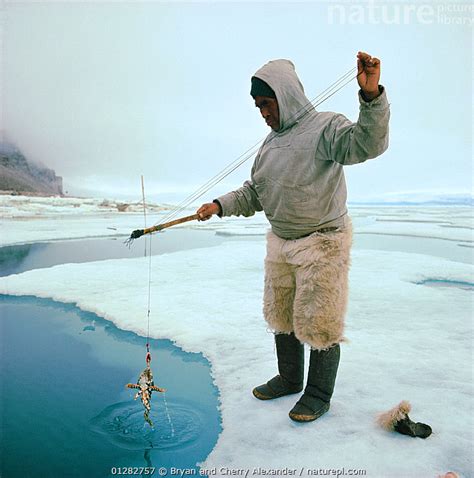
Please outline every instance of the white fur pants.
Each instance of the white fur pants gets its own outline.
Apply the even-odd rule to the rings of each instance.
[[[301,342],[309,344],[313,349],[321,350],[343,341],[344,321],[348,298],[348,275],[350,263],[350,250],[352,242],[352,227],[350,223],[347,227],[334,231],[323,233],[314,233],[307,237],[295,240],[283,240],[270,231],[267,236],[267,254],[265,263],[264,316],[270,327],[276,333],[294,333]]]

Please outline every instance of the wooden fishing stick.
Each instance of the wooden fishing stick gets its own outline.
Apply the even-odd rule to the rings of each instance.
[[[192,215],[176,219],[172,221],[158,225],[143,229],[138,229],[133,231],[127,241],[125,242],[129,244],[134,240],[144,235],[163,230],[163,229],[167,228],[190,221],[199,219],[199,214],[194,214]]]

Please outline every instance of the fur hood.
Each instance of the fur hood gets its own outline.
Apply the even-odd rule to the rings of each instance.
[[[280,124],[279,133],[293,126],[298,119],[308,111],[314,111],[314,108],[305,94],[303,86],[296,73],[294,64],[290,61],[285,59],[279,59],[268,62],[253,75],[266,82],[274,91],[278,102],[280,115]]]

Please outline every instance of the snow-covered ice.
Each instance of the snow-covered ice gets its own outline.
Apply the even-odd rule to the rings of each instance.
[[[2,246],[43,241],[60,240],[128,235],[133,229],[142,228],[144,223],[143,212],[143,205],[140,201],[130,202],[93,198],[14,196],[0,195],[0,242]],[[153,214],[154,221],[158,221],[169,213],[171,206],[148,204],[147,209],[149,215]]]
[[[261,468],[326,468],[367,469],[367,476],[432,478],[452,470],[466,477],[472,476],[472,323],[473,311],[472,292],[459,287],[429,287],[422,282],[436,279],[456,283],[473,283],[472,265],[419,254],[354,249],[352,256],[351,289],[346,332],[348,343],[343,345],[340,369],[330,411],[314,423],[301,425],[291,422],[287,415],[297,398],[286,397],[273,402],[259,402],[251,396],[251,389],[274,375],[277,370],[272,335],[267,332],[261,313],[265,245],[262,237],[240,241],[227,241],[215,247],[182,251],[153,257],[151,331],[154,338],[170,338],[186,351],[201,352],[211,361],[213,377],[220,392],[223,433],[202,467]],[[146,322],[148,258],[138,258],[63,265],[0,278],[0,293],[49,297],[59,301],[77,303],[80,308],[97,313],[123,329],[145,334]],[[356,231],[421,235],[460,241],[472,241],[469,208],[387,208],[355,208],[351,211]],[[87,237],[91,230],[98,232],[108,219],[124,228],[139,227],[143,218],[137,214],[125,216],[117,213],[108,216],[78,215],[76,219],[55,219],[54,212],[34,221],[3,218],[8,231],[6,243],[38,240],[37,230],[44,226],[40,237],[53,239],[61,226],[61,237]],[[412,403],[411,419],[431,424],[434,434],[425,440],[389,433],[377,427],[373,420],[377,412],[387,410],[405,398]],[[214,220],[194,226],[234,234],[265,230],[267,226],[263,215],[250,219]]]
[[[140,201],[126,202],[118,200],[51,197],[47,198],[20,196],[0,196],[0,245],[6,245],[42,241],[127,235],[134,229],[143,227],[143,206]],[[354,206],[349,208],[356,234],[368,234],[391,235],[439,239],[456,242],[464,246],[473,247],[474,239],[474,229],[472,209],[468,207],[424,207],[380,206],[376,207]],[[249,218],[234,217],[201,222],[188,223],[177,227],[196,228],[214,231],[218,234],[226,236],[264,236],[269,226],[268,222],[262,213]],[[148,225],[162,221],[169,213],[173,206],[148,204]],[[198,205],[182,211],[182,215],[195,214]],[[128,205],[124,211],[118,212],[123,205]]]
[[[114,199],[94,198],[65,197],[55,196],[50,197],[28,196],[20,196],[0,195],[0,213],[2,217],[42,217],[56,215],[78,215],[102,213],[131,212],[136,212],[143,213],[143,202],[138,200],[132,201],[123,201]],[[152,213],[168,209],[170,208],[165,205],[161,206],[156,204],[148,203],[147,210]]]

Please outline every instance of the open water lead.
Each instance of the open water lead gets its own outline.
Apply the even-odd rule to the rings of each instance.
[[[145,409],[144,416],[146,422],[153,428],[153,423],[149,417],[149,413],[151,410],[151,396],[153,391],[164,392],[167,390],[154,385],[152,369],[150,367],[151,359],[151,355],[149,351],[147,351],[146,358],[146,367],[139,376],[136,384],[132,384],[130,383],[125,386],[128,388],[140,390],[135,395],[134,399],[140,398]],[[148,350],[148,343],[147,348]]]

